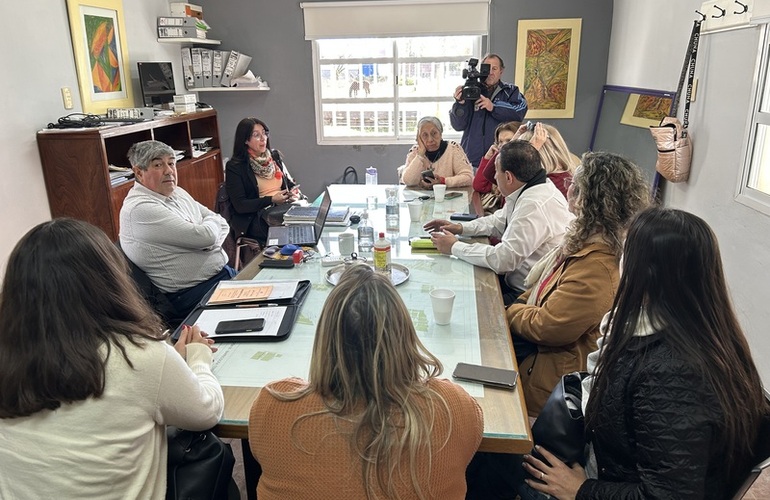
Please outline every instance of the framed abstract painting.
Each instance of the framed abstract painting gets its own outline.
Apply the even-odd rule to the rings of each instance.
[[[529,106],[526,118],[573,118],[574,114],[582,18],[566,19],[518,20],[518,30],[515,80],[526,98]]]
[[[108,108],[134,107],[131,89],[128,55],[122,0],[67,0],[70,28],[83,112],[93,114],[104,114]]]
[[[659,126],[662,118],[669,116],[672,104],[673,97],[665,97],[632,93],[629,96],[619,123],[623,124],[645,128],[652,126]]]

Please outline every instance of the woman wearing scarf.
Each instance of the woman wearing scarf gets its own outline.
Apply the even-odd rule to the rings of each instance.
[[[270,148],[269,129],[264,122],[256,118],[245,118],[239,122],[235,133],[233,157],[226,165],[226,190],[232,204],[233,212],[230,224],[237,235],[245,235],[255,239],[264,245],[266,240],[268,223],[262,216],[267,209],[295,201],[300,195],[295,183],[283,162],[281,153]]]
[[[533,266],[524,283],[528,288],[506,311],[519,363],[522,386],[530,416],[536,417],[563,374],[586,369],[586,356],[597,348],[600,321],[612,304],[619,279],[619,261],[626,229],[633,216],[647,206],[649,199],[647,183],[638,167],[626,159],[613,153],[595,152],[585,154],[568,189],[568,208],[577,216],[569,227],[562,243]]]
[[[449,188],[470,186],[473,179],[473,173],[471,165],[465,153],[459,144],[453,141],[446,141],[442,139],[443,125],[437,117],[427,116],[419,120],[417,128],[417,144],[411,148],[407,156],[404,168],[401,173],[401,181],[409,186],[417,186],[422,189],[432,189],[434,184],[444,184]],[[432,171],[432,177],[422,175],[427,171]]]

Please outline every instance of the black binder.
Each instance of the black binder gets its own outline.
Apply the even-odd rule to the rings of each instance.
[[[257,332],[253,335],[236,334],[232,335],[220,334],[213,337],[218,343],[223,342],[274,342],[286,340],[290,335],[302,305],[311,287],[310,280],[300,280],[294,296],[288,299],[271,300],[269,304],[265,303],[260,306],[260,302],[248,303],[258,307],[269,307],[274,305],[287,307],[276,337],[261,335]],[[204,296],[199,304],[185,319],[179,327],[172,333],[172,339],[177,340],[181,332],[183,325],[193,325],[204,310],[217,309],[235,309],[235,304],[205,305],[216,287],[212,287],[211,291]]]

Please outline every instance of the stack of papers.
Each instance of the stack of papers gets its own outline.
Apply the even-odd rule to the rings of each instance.
[[[284,224],[288,225],[295,224],[306,224],[315,222],[320,207],[314,206],[292,206],[284,215]],[[327,215],[326,224],[332,226],[348,225],[349,221],[349,207],[341,207],[336,208],[331,208]]]

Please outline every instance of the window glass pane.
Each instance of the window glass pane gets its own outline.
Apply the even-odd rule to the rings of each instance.
[[[399,78],[399,97],[452,97],[456,87],[463,84],[462,74],[463,62],[411,62],[398,64]]]
[[[393,39],[379,38],[372,38],[370,39],[332,39],[318,40],[319,55],[320,59],[343,59],[393,57]]]
[[[461,60],[474,56],[478,36],[447,36],[445,37],[425,37],[403,38],[396,39],[398,49],[399,57],[438,57],[457,56]]]
[[[481,36],[466,36],[318,40],[313,43],[318,71],[314,79],[320,97],[318,123],[321,139],[350,138],[352,143],[363,143],[368,138],[387,141],[412,140],[416,133],[415,127],[419,118],[428,115],[439,117],[445,124],[444,137],[458,138],[459,134],[450,128],[448,116],[453,100],[454,89],[463,83],[461,74],[467,59],[479,51]]]
[[[366,97],[379,98],[392,98],[394,90],[392,64],[368,64],[357,63],[353,64],[322,64],[320,67],[321,99],[362,98]]]
[[[757,127],[755,138],[751,172],[749,178],[748,186],[767,194],[770,194],[770,126],[759,124]]]
[[[456,132],[451,126],[449,120],[449,113],[453,101],[449,102],[431,101],[433,102],[407,103],[400,103],[399,108],[399,134],[404,137],[409,138],[415,138],[417,121],[424,116],[435,116],[442,122],[444,130],[443,134],[444,138],[456,136]]]
[[[393,120],[394,113],[393,104],[387,103],[336,104],[326,103],[323,106],[323,114],[333,116],[333,121],[329,123],[324,122],[323,133],[325,137],[343,137],[347,136],[358,137],[368,136],[373,137],[395,136]]]

